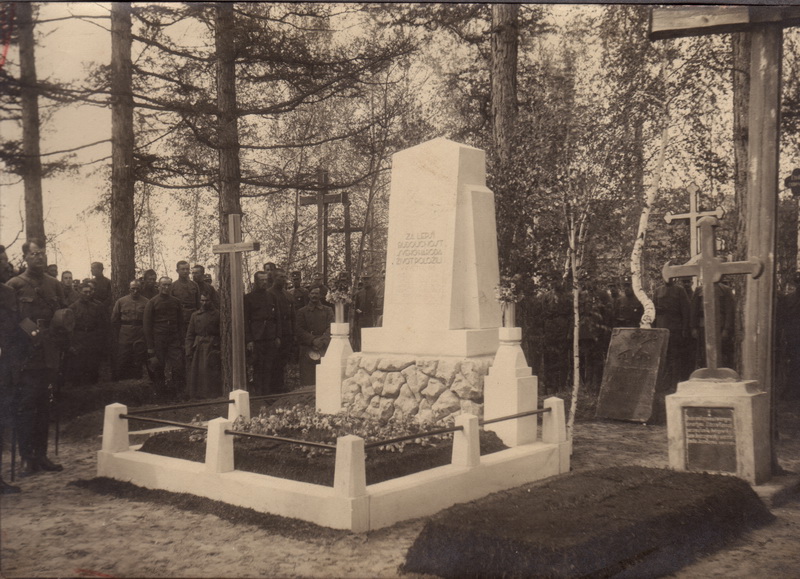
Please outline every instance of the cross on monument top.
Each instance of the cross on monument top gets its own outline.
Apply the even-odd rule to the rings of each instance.
[[[718,306],[715,286],[724,274],[749,274],[756,279],[762,274],[763,263],[757,258],[742,262],[725,262],[716,256],[715,237],[714,230],[719,224],[717,217],[706,216],[701,218],[698,224],[700,231],[701,250],[699,256],[694,263],[675,266],[668,262],[663,266],[662,274],[665,282],[674,277],[697,277],[703,287],[703,303],[706,355],[707,367],[697,370],[691,375],[691,379],[727,379],[738,380],[739,376],[734,370],[717,366],[720,348],[719,326],[717,322],[718,314]]]
[[[693,257],[700,252],[697,235],[697,223],[700,218],[707,216],[714,216],[718,219],[722,219],[724,215],[724,209],[718,207],[712,211],[702,212],[698,210],[699,200],[699,189],[693,182],[687,189],[689,196],[689,200],[690,208],[688,213],[676,214],[668,211],[663,219],[669,224],[676,220],[688,220],[690,233],[690,257]]]
[[[231,293],[230,298],[231,310],[232,378],[233,389],[246,389],[247,383],[244,336],[244,330],[245,326],[243,304],[244,289],[242,274],[242,253],[248,251],[257,251],[261,248],[259,242],[243,242],[241,232],[241,214],[228,214],[228,233],[229,243],[215,245],[212,249],[214,254],[230,254],[230,277]]]

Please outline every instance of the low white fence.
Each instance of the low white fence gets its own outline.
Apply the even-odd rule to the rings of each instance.
[[[488,494],[569,471],[569,445],[567,441],[563,400],[553,397],[546,399],[541,414],[541,440],[480,457],[479,422],[476,416],[465,414],[456,417],[451,464],[368,486],[366,482],[365,443],[362,438],[350,435],[337,438],[334,485],[330,487],[235,470],[233,420],[241,414],[249,418],[249,398],[246,391],[234,391],[231,396],[228,418],[217,418],[208,423],[205,462],[201,463],[138,452],[130,445],[126,405],[112,404],[106,407],[102,447],[98,454],[98,475],[131,482],[142,487],[189,493],[264,512],[301,519],[328,527],[363,532],[388,526],[399,521],[430,515],[455,504],[476,499]]]

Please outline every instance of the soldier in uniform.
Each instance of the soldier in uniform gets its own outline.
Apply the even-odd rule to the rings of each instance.
[[[149,300],[141,295],[141,282],[134,280],[129,283],[130,294],[117,300],[112,311],[111,322],[116,339],[117,349],[115,358],[117,366],[116,374],[119,379],[141,378],[142,373],[142,367],[146,360],[146,348],[143,325],[145,307]]]
[[[77,301],[80,297],[79,292],[75,290],[73,283],[73,275],[71,271],[64,271],[61,275],[61,282],[63,286],[63,289],[66,302],[69,305]]]
[[[300,271],[296,270],[291,273],[293,305],[294,305],[295,311],[299,311],[303,307],[307,306],[309,299],[309,291],[302,286],[302,276]]]
[[[109,314],[113,305],[111,281],[103,275],[104,265],[100,262],[93,262],[90,267],[95,287],[94,299],[102,304]]]
[[[20,321],[18,304],[15,291],[0,281],[0,449],[3,449],[3,436],[8,426],[12,426],[16,408],[16,401],[17,397],[15,375],[19,370],[23,353],[21,346],[25,343],[25,337],[18,325]],[[11,494],[20,492],[20,488],[5,482],[0,474],[0,494]]]
[[[313,285],[309,292],[309,304],[297,311],[296,322],[297,341],[300,345],[299,367],[300,371],[300,382],[301,386],[315,385],[315,371],[320,359],[324,354],[330,341],[330,326],[334,319],[334,313],[332,309],[321,304],[321,288]]]
[[[185,362],[183,352],[183,343],[180,329],[183,325],[183,309],[180,302],[171,295],[172,281],[169,277],[162,277],[159,281],[159,294],[147,302],[143,318],[143,325],[145,340],[147,345],[148,365],[156,390],[156,394],[160,396],[183,394],[185,373]],[[172,392],[167,393],[165,371],[167,364],[171,367],[172,377]]]
[[[663,380],[658,382],[654,402],[654,423],[663,423],[666,419],[665,396],[675,392],[678,382],[686,379],[690,370],[686,361],[689,356],[687,345],[690,327],[690,301],[682,285],[671,278],[667,283],[656,289],[653,298],[656,314],[654,326],[658,328],[664,328],[669,330],[668,344],[665,365],[665,375]]]
[[[198,309],[200,305],[200,291],[196,283],[190,279],[190,267],[188,262],[184,261],[179,261],[176,266],[178,277],[171,287],[171,295],[177,299],[180,303],[183,311],[182,324],[180,331],[181,345],[185,337],[187,328],[192,313]]]
[[[220,344],[220,315],[209,294],[202,294],[200,298],[201,308],[192,314],[189,324],[185,342],[186,356],[188,363],[187,390],[189,398],[214,398],[222,395]]]
[[[5,283],[13,277],[15,276],[14,270],[9,261],[6,251],[5,246],[0,245],[0,283]]]
[[[108,313],[100,302],[94,300],[95,289],[92,282],[83,282],[81,286],[81,298],[68,307],[74,312],[75,320],[75,327],[72,340],[69,380],[73,386],[92,385],[98,383],[100,362],[105,358],[109,336]]]
[[[26,329],[27,337],[18,378],[16,427],[20,453],[23,463],[23,476],[41,471],[61,471],[64,467],[49,460],[47,456],[50,410],[49,405],[50,389],[60,368],[63,351],[69,346],[69,335],[52,323],[57,311],[65,307],[62,285],[45,273],[46,255],[43,243],[31,240],[22,245],[23,256],[27,267],[25,272],[9,280],[8,284],[16,293],[21,323]]]
[[[256,395],[273,394],[271,382],[273,374],[273,369],[281,343],[280,334],[280,328],[281,320],[275,295],[267,290],[267,273],[259,271],[255,273],[253,290],[244,296],[245,338],[248,352],[253,355],[253,388]]]
[[[200,295],[209,295],[215,308],[219,310],[219,297],[215,288],[210,283],[205,281],[205,269],[203,265],[196,264],[192,269],[191,272],[192,279],[197,285],[199,289]]]
[[[141,281],[141,295],[149,300],[156,296],[159,293],[157,281],[157,275],[155,271],[151,269],[147,269],[143,274]]]
[[[49,264],[47,267],[46,273],[55,279],[58,279],[58,266],[55,264]]]
[[[273,367],[271,386],[273,393],[282,393],[287,391],[285,380],[285,367],[291,355],[291,351],[294,340],[294,325],[295,311],[293,305],[293,297],[286,289],[287,278],[285,270],[278,268],[274,270],[274,280],[272,286],[268,291],[274,295],[280,317],[280,343],[277,357]]]

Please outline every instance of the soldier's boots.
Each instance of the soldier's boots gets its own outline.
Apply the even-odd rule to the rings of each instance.
[[[41,470],[53,472],[58,472],[63,471],[63,465],[55,463],[45,456],[43,456],[38,458],[38,464]]]
[[[35,457],[23,460],[22,470],[20,476],[25,477],[35,474],[41,471],[54,472],[59,472],[63,470],[63,466],[53,462],[45,456],[43,457]]]

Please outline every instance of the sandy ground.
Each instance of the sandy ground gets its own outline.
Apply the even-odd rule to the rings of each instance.
[[[95,477],[97,440],[67,443],[58,458],[66,467],[62,473],[41,473],[18,482],[24,493],[0,498],[0,574],[7,577],[395,577],[407,551],[425,520],[412,521],[366,535],[342,534],[339,538],[297,540],[274,534],[249,525],[233,525],[214,516],[189,513],[169,507],[103,496],[66,484],[70,481]],[[767,527],[750,532],[726,548],[708,555],[678,573],[675,577],[800,577],[800,495],[783,506],[771,509],[778,519]],[[618,465],[667,466],[665,427],[613,422],[589,422],[576,424],[573,470]],[[800,437],[782,439],[778,453],[783,467],[800,473]]]

